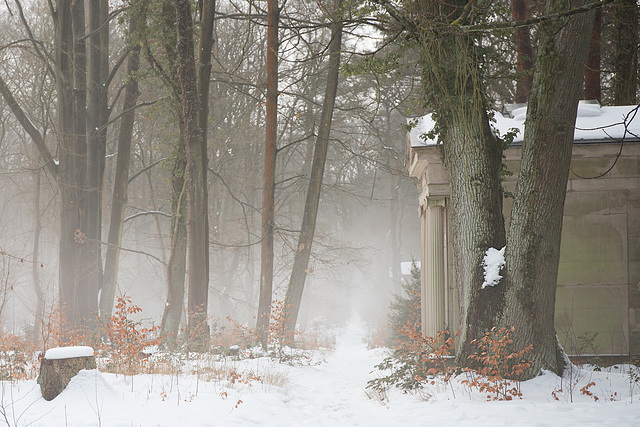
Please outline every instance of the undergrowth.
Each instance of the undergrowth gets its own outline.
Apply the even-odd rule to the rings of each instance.
[[[235,388],[260,384],[264,387],[279,387],[286,382],[286,376],[266,367],[260,370],[239,368],[235,362],[245,359],[267,357],[287,364],[308,365],[320,363],[317,350],[325,350],[333,347],[334,341],[319,325],[296,335],[296,348],[291,347],[294,338],[283,333],[284,308],[280,302],[274,304],[269,332],[269,347],[265,350],[257,346],[255,332],[230,320],[230,327],[217,328],[211,336],[211,345],[206,351],[198,352],[189,351],[188,340],[183,339],[181,346],[171,352],[163,350],[165,346],[159,335],[159,328],[141,320],[142,309],[134,303],[129,296],[124,295],[118,298],[113,316],[103,319],[98,330],[91,334],[68,330],[60,310],[52,309],[43,321],[39,339],[34,342],[32,334],[16,335],[0,331],[0,381],[18,381],[35,379],[38,374],[41,360],[48,348],[78,345],[87,345],[94,348],[98,370],[132,377],[139,374],[182,376],[193,375],[197,381],[215,381],[226,387]]]
[[[527,357],[530,347],[517,352],[510,351],[513,342],[510,338],[514,328],[494,328],[488,332],[479,340],[473,341],[476,350],[469,358],[469,365],[475,368],[459,367],[454,366],[454,338],[446,331],[439,332],[435,337],[423,336],[414,325],[404,325],[401,331],[408,339],[401,341],[392,355],[375,367],[384,374],[368,382],[367,388],[376,396],[385,396],[389,387],[396,387],[406,393],[411,392],[423,393],[426,386],[446,385],[455,398],[455,390],[452,383],[454,377],[465,387],[469,394],[475,391],[483,394],[487,400],[510,400],[516,397],[521,398],[522,394],[519,381],[510,378],[516,378],[530,366]]]

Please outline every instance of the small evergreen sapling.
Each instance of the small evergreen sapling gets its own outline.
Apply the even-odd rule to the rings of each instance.
[[[410,271],[411,277],[407,280],[403,279],[402,286],[405,295],[399,294],[394,294],[392,302],[390,304],[390,311],[388,317],[391,333],[389,345],[393,348],[399,349],[407,340],[409,336],[415,334],[407,334],[407,328],[418,334],[421,330],[421,271],[414,260]]]

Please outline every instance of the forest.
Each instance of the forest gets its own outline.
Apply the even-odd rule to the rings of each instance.
[[[306,330],[344,326],[353,316],[362,319],[378,346],[392,345],[388,316],[411,278],[409,265],[420,257],[421,239],[416,182],[406,173],[406,134],[416,117],[432,112],[443,161],[451,175],[456,281],[464,312],[455,353],[458,365],[472,365],[473,346],[495,327],[514,328],[513,355],[533,347],[530,363],[512,376],[529,379],[546,369],[561,375],[566,365],[553,328],[553,309],[563,207],[578,100],[595,100],[602,105],[635,105],[638,101],[638,2],[634,0],[564,1],[302,0],[4,0],[0,8],[0,331],[43,350],[56,344],[106,342],[118,316],[129,315],[164,349],[209,352],[233,331],[247,333],[266,350],[274,342],[274,326],[289,345]],[[509,225],[503,220],[503,151],[513,137],[492,132],[492,112],[507,104],[528,103],[522,169]],[[482,292],[482,257],[486,249],[506,247],[506,285]]]
[[[127,294],[141,305],[148,320],[176,334],[188,311],[206,302],[210,326],[223,326],[228,317],[254,328],[257,314],[264,238],[262,228],[266,115],[276,119],[270,137],[275,145],[272,182],[271,263],[274,300],[286,293],[301,228],[306,194],[318,137],[328,76],[332,10],[303,2],[280,4],[277,51],[277,115],[268,112],[267,29],[265,2],[212,2],[208,24],[201,6],[192,4],[193,23],[187,35],[194,55],[182,59],[185,48],[178,44],[176,9],[171,2],[105,2],[85,6],[83,28],[73,28],[74,17],[71,3],[9,2],[2,9],[2,226],[3,328],[37,337],[42,319],[60,304],[80,311],[67,314],[78,324],[93,323],[97,312],[110,315],[117,295]],[[306,265],[308,302],[302,309],[305,321],[321,316],[347,318],[350,299],[372,313],[383,312],[391,291],[400,289],[400,261],[409,261],[419,253],[414,191],[403,167],[405,113],[416,108],[412,92],[417,82],[410,63],[388,75],[340,74],[324,171],[313,253]],[[210,59],[197,59],[207,63],[208,77],[198,74],[198,96],[203,99],[206,144],[205,213],[208,231],[187,231],[187,196],[184,190],[187,155],[182,104],[185,100],[180,63],[193,60],[202,43],[211,47]],[[366,56],[383,37],[354,8],[341,45],[342,69]],[[201,253],[207,258],[209,279],[196,278],[189,254]],[[83,56],[76,58],[81,47],[73,47],[65,59],[63,44],[81,38]],[[187,234],[204,238],[196,248],[187,247]],[[206,289],[193,298],[194,280]],[[73,110],[84,104],[86,116]],[[68,61],[65,71],[57,62]]]

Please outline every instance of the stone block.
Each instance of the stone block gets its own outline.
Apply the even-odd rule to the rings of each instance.
[[[597,213],[605,213],[609,211],[610,207],[610,198],[608,194],[603,192],[567,192],[566,197],[564,211],[565,216],[585,215]]]
[[[597,157],[593,158],[574,158],[571,163],[571,169],[569,177],[570,179],[579,178],[590,178],[599,176],[608,170],[615,160],[607,157]]]
[[[627,339],[629,331],[628,326],[627,286],[608,285],[610,286],[577,286],[559,287],[556,296],[555,324],[559,339],[566,351],[575,355],[598,354],[626,354],[628,347]]]

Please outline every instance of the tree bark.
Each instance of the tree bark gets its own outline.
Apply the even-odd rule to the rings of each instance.
[[[340,56],[342,41],[343,24],[340,16],[341,12],[342,0],[334,0],[334,8],[331,26],[331,38],[328,49],[329,59],[326,88],[323,106],[313,158],[312,165],[300,234],[294,257],[294,262],[287,291],[284,307],[284,317],[286,333],[291,335],[295,330],[304,288],[315,230],[319,204],[322,191],[322,184],[328,148],[333,114],[339,78]]]
[[[481,337],[496,324],[504,301],[504,290],[499,287],[480,288],[483,282],[483,273],[482,262],[488,248],[501,249],[505,243],[505,232],[502,214],[502,190],[500,180],[502,146],[492,134],[484,108],[464,103],[465,97],[460,97],[461,102],[454,104],[456,119],[450,123],[443,142],[445,162],[451,177],[451,206],[452,212],[453,246],[455,258],[456,285],[462,314],[460,335],[456,358],[459,365],[469,364],[468,356],[475,351],[472,342]]]
[[[460,365],[469,365],[468,355],[477,352],[473,342],[498,323],[504,302],[504,288],[497,286],[481,289],[483,282],[483,258],[488,248],[502,249],[506,241],[502,205],[503,196],[501,182],[502,142],[495,137],[491,129],[487,112],[489,107],[482,80],[481,65],[481,54],[473,35],[457,29],[457,25],[469,21],[467,1],[452,1],[445,6],[436,3],[420,2],[400,15],[384,1],[388,11],[397,17],[409,33],[416,38],[420,46],[424,101],[427,107],[433,110],[439,139],[442,144],[445,165],[451,178],[451,221],[453,234],[452,243],[455,259],[455,278],[460,308],[460,335],[456,348],[456,362]],[[444,21],[434,24],[433,19]]]
[[[588,35],[593,28],[594,12],[573,15],[564,19],[542,24],[540,32],[542,38],[528,106],[520,172],[518,178],[507,243],[505,272],[507,291],[503,325],[516,328],[513,334],[514,350],[518,351],[532,345],[533,349],[527,357],[533,359],[530,367],[523,378],[530,378],[545,368],[561,374],[564,366],[562,352],[558,344],[554,327],[555,299],[564,203],[570,163],[578,101],[582,92],[582,83],[578,76],[583,76],[589,41]],[[563,0],[551,0],[547,2],[546,14],[561,12],[568,7]],[[582,0],[578,6],[588,1]]]
[[[260,287],[256,328],[261,344],[265,347],[267,343],[267,332],[271,315],[271,306],[273,282],[274,239],[275,203],[275,173],[277,149],[277,109],[278,87],[278,60],[277,55],[278,47],[279,8],[276,0],[268,0],[267,5],[268,9],[267,24],[267,66],[266,123],[262,200],[262,217],[261,221],[262,229]]]
[[[56,69],[58,73],[56,78],[57,96],[59,164],[59,184],[61,200],[59,250],[59,303],[63,317],[69,322],[75,319],[75,294],[78,251],[78,245],[75,240],[75,234],[80,225],[80,211],[78,189],[75,183],[75,149],[73,135],[73,97],[72,66],[73,33],[71,19],[71,0],[57,0],[54,20],[56,33],[55,38]]]
[[[526,103],[530,94],[533,75],[531,71],[533,66],[534,56],[530,34],[530,30],[528,26],[520,26],[514,30],[517,48],[516,83],[516,90],[515,103]],[[529,4],[527,0],[511,0],[512,14],[514,21],[523,21],[530,18]]]
[[[100,314],[102,319],[111,316],[113,309],[117,287],[120,250],[122,239],[122,228],[128,197],[128,187],[132,137],[135,118],[135,107],[139,94],[138,79],[135,74],[139,71],[140,59],[140,44],[130,39],[128,43],[132,43],[127,62],[127,81],[122,109],[123,113],[118,134],[116,168],[111,201],[111,213],[102,286],[100,297]],[[135,10],[129,17],[129,34],[133,35],[137,32],[138,20],[144,23],[146,8],[142,7],[141,16],[137,16]]]
[[[86,272],[83,276],[81,286],[88,289],[87,300],[98,300],[98,290],[102,288],[103,271],[102,266],[102,195],[106,148],[106,137],[108,116],[107,91],[109,35],[108,4],[106,0],[88,1],[88,48],[86,124],[86,179],[85,210],[83,216],[83,230],[86,236],[84,252],[86,257]]]
[[[584,95],[584,99],[589,100],[601,100],[601,85],[600,81],[601,65],[601,57],[600,53],[601,49],[601,37],[602,15],[602,8],[596,8],[594,23],[591,35],[585,74]]]
[[[40,268],[39,251],[40,236],[42,228],[40,206],[41,180],[41,170],[37,169],[35,177],[34,212],[34,236],[32,262],[32,277],[34,289],[36,297],[36,306],[32,341],[37,344],[42,327],[44,316],[44,305],[45,301],[44,292],[41,285],[38,270]]]
[[[202,231],[204,239],[202,248],[203,252],[202,259],[205,265],[206,277],[205,276],[206,292],[208,296],[208,286],[210,274],[209,241],[208,176],[208,129],[209,109],[210,79],[212,66],[211,62],[212,52],[214,42],[213,35],[216,1],[212,0],[202,0],[201,5],[201,13],[197,75],[197,93],[199,97],[197,116],[197,124],[202,134],[202,139],[200,145],[202,188],[202,207],[204,211],[202,215]]]
[[[179,137],[172,154],[171,187],[171,209],[170,254],[167,269],[167,298],[161,324],[161,336],[165,338],[169,347],[172,348],[176,345],[184,304],[187,244],[187,200],[185,175],[186,165],[186,148],[184,144],[184,130],[178,111]],[[161,40],[166,60],[170,64],[165,71],[160,70],[161,77],[172,94],[172,108],[176,108],[181,98],[181,89],[175,72],[177,61],[176,7],[171,0],[163,0],[162,7]],[[152,64],[152,58],[148,58]]]
[[[161,322],[161,336],[165,338],[169,347],[175,348],[184,305],[184,296],[187,244],[187,231],[186,222],[187,202],[185,176],[186,155],[184,144],[178,144],[175,151],[171,179],[172,194],[171,201],[171,236],[170,255],[167,270],[167,298]],[[180,140],[184,140],[181,135]]]
[[[78,189],[79,223],[75,233],[75,242],[77,246],[78,259],[74,306],[75,313],[71,320],[72,325],[78,329],[93,328],[95,324],[95,316],[98,310],[97,302],[98,284],[92,280],[96,266],[91,255],[92,242],[89,240],[93,237],[87,226],[92,223],[91,214],[93,213],[89,207],[88,188],[87,135],[86,129],[87,123],[87,60],[85,30],[85,10],[83,1],[73,1],[71,5],[72,11],[73,39],[73,96],[74,100],[73,123],[75,176],[74,184]]]
[[[204,167],[207,158],[203,158],[204,144],[203,132],[198,123],[199,100],[197,90],[196,67],[193,38],[194,30],[191,14],[191,8],[188,0],[176,0],[176,16],[178,39],[178,53],[180,61],[179,71],[182,93],[182,125],[184,132],[184,145],[186,146],[187,176],[186,186],[188,207],[187,211],[189,284],[188,303],[190,340],[196,350],[206,350],[209,342],[209,328],[207,322],[208,294],[208,263],[205,258],[208,241],[208,233],[206,229],[206,221],[207,209],[204,183],[206,178]]]

